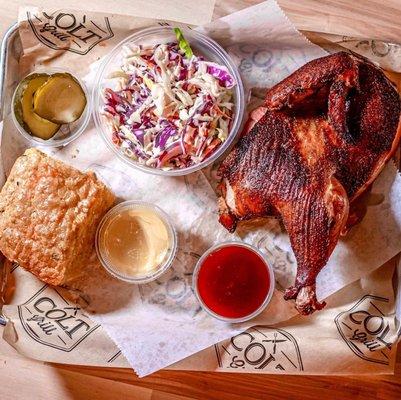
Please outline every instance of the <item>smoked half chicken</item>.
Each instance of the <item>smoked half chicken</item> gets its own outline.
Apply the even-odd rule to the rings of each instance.
[[[301,314],[307,315],[322,308],[326,304],[317,301],[315,291],[317,275],[327,262],[342,232],[346,232],[350,206],[372,183],[396,149],[400,138],[400,98],[395,88],[380,69],[364,58],[351,54],[341,52],[309,62],[267,92],[264,106],[258,108],[252,112],[242,137],[222,164],[218,172],[222,179],[220,185],[222,195],[219,200],[220,222],[231,232],[235,231],[238,221],[271,216],[281,217],[288,233],[297,263],[296,283],[285,291],[284,299],[295,299],[296,307]]]

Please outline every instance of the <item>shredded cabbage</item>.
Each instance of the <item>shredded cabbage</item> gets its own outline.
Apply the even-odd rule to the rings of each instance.
[[[110,74],[109,78],[117,81],[117,90],[104,89],[104,107],[103,112],[111,129],[113,143],[117,146],[129,157],[143,164],[157,168],[169,169],[184,168],[201,162],[208,157],[227,139],[233,114],[233,88],[236,84],[234,79],[226,68],[215,63],[206,61],[200,56],[195,56],[180,30],[176,30],[178,42],[148,46],[126,45],[123,50],[124,57],[120,69]]]

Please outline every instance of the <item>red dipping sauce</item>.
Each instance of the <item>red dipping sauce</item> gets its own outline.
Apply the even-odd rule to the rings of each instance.
[[[194,281],[195,291],[204,308],[216,317],[225,320],[239,320],[231,322],[240,322],[254,317],[266,306],[270,299],[274,288],[273,272],[261,255],[251,246],[240,243],[227,243],[211,249],[200,259],[194,274]]]

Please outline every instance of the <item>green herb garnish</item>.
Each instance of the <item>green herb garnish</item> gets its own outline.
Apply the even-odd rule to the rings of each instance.
[[[182,31],[178,28],[173,28],[177,38],[179,47],[184,53],[187,58],[191,58],[193,56],[193,52],[189,44],[185,38],[184,37]]]

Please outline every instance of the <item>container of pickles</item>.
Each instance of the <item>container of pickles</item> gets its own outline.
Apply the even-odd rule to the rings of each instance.
[[[42,146],[57,147],[66,145],[78,137],[84,130],[89,123],[91,103],[89,93],[84,83],[67,70],[53,68],[35,71],[24,78],[17,87],[14,93],[11,105],[13,120],[19,132],[30,142]]]

